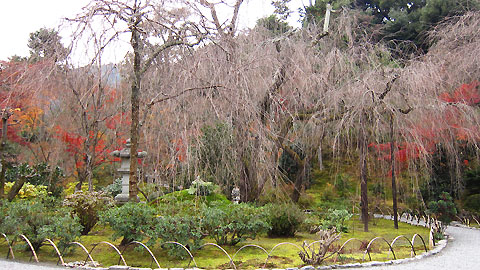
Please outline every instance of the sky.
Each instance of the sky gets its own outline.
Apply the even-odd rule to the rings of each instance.
[[[29,51],[27,45],[30,33],[34,32],[43,27],[57,29],[65,17],[73,17],[80,12],[82,7],[88,4],[91,0],[7,0],[2,2],[2,8],[0,14],[0,33],[2,37],[0,44],[0,60],[6,60],[13,55],[24,56],[29,56]],[[239,28],[242,29],[254,26],[257,19],[272,14],[274,9],[271,5],[271,0],[245,0],[241,7],[239,18]],[[309,2],[309,0],[291,0],[290,5],[290,9],[294,12],[289,20],[290,25],[299,26],[298,8]],[[121,60],[125,54],[127,49],[117,47],[119,53],[115,56],[110,56],[110,62],[115,62]],[[59,32],[65,45],[68,41],[68,34],[65,29]]]

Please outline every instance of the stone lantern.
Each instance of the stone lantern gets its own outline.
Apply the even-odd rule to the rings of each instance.
[[[238,204],[240,201],[240,190],[236,185],[232,190],[232,194],[231,192],[233,202],[235,203],[233,204]]]
[[[114,157],[119,157],[121,160],[121,166],[117,171],[120,173],[122,181],[122,192],[115,197],[115,200],[119,203],[125,203],[129,201],[129,187],[130,165],[130,149],[131,143],[129,138],[125,143],[125,147],[121,150],[116,150],[111,153]],[[144,158],[147,154],[147,152],[143,151],[137,153],[137,158]]]

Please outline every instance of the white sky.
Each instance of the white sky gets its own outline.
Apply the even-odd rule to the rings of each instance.
[[[27,45],[29,34],[43,27],[57,29],[64,17],[73,17],[82,10],[80,9],[91,1],[89,0],[6,0],[2,2],[0,14],[0,32],[1,36],[0,45],[0,60],[6,60],[13,55],[28,56],[29,52]],[[271,0],[245,0],[241,7],[239,21],[239,28],[252,27],[255,25],[257,19],[273,13],[273,8],[271,5]],[[290,9],[294,12],[289,21],[291,25],[299,26],[298,8],[303,6],[303,3],[307,4],[309,0],[291,0]],[[121,60],[125,54],[125,52],[120,52],[114,61]],[[68,33],[59,32],[61,36],[66,37]]]

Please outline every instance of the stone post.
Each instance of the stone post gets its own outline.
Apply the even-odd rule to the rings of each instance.
[[[130,138],[126,142],[125,147],[121,150],[116,150],[111,153],[114,157],[119,157],[121,160],[121,166],[117,171],[120,173],[122,181],[122,192],[115,197],[116,203],[125,203],[129,201],[129,183],[130,161],[130,145],[131,147]],[[147,152],[143,151],[137,153],[137,158],[144,158],[147,154]]]
[[[239,188],[235,186],[232,191],[231,196],[232,194],[232,199],[234,203],[234,204],[238,204],[240,201],[240,190]]]

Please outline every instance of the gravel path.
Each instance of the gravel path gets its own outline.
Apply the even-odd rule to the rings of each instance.
[[[382,269],[391,270],[431,270],[448,269],[446,270],[480,269],[480,230],[471,229],[460,227],[455,227],[449,226],[446,231],[450,236],[447,246],[438,254],[426,257],[425,258],[401,264],[395,265],[381,266],[365,268],[349,268],[352,269],[373,269],[378,270]]]
[[[447,246],[438,254],[405,263],[393,265],[355,268],[348,268],[348,269],[397,270],[434,270],[445,269],[449,270],[480,269],[480,230],[449,226],[446,231],[450,236]],[[52,266],[41,264],[28,264],[9,261],[0,258],[0,270],[59,270],[68,268]]]
[[[63,270],[67,269],[67,268],[48,265],[40,264],[31,264],[21,263],[17,262],[7,261],[2,258],[1,260],[0,258],[0,269],[3,270]]]

